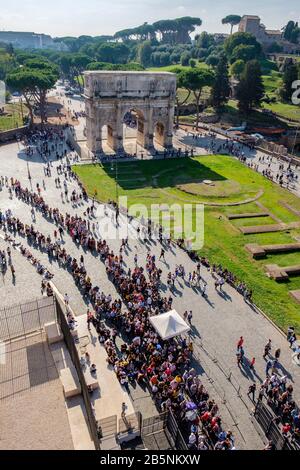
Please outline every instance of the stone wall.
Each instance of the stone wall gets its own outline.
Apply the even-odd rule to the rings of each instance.
[[[28,126],[24,126],[19,128],[9,130],[7,131],[0,132],[0,144],[6,143],[17,139],[17,137],[19,137],[23,135],[27,132],[28,128]]]

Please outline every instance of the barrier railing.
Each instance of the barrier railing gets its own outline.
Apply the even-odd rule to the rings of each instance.
[[[100,450],[100,445],[98,433],[98,426],[93,410],[91,403],[90,396],[80,362],[80,361],[76,346],[74,342],[74,339],[71,333],[67,322],[65,316],[62,306],[58,298],[55,296],[55,300],[57,319],[63,333],[65,342],[71,357],[73,363],[76,369],[79,381],[81,386],[82,394],[87,414],[91,437],[94,443],[96,450]]]

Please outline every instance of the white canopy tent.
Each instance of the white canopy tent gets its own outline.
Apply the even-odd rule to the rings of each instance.
[[[171,311],[157,316],[150,317],[150,322],[156,331],[163,340],[167,340],[180,335],[189,331],[190,329],[189,325],[183,320],[176,310]]]

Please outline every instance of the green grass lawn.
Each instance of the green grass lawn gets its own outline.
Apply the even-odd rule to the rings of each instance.
[[[202,156],[188,159],[180,159],[124,163],[118,164],[118,184],[119,194],[128,196],[128,205],[144,203],[147,208],[152,204],[183,204],[187,202],[219,202],[226,203],[245,199],[249,196],[257,194],[261,188],[264,192],[259,200],[265,207],[284,222],[297,221],[297,217],[282,206],[280,202],[284,201],[300,209],[300,199],[241,164],[233,158],[224,156]],[[283,265],[300,263],[300,253],[292,253],[281,255],[274,255],[258,261],[254,260],[243,246],[248,243],[270,244],[295,242],[294,236],[300,234],[300,230],[292,230],[284,232],[249,235],[245,236],[237,229],[241,219],[233,223],[225,216],[231,213],[261,212],[260,208],[253,202],[244,205],[232,206],[205,206],[205,243],[200,252],[214,263],[219,263],[231,270],[254,291],[254,300],[258,306],[284,330],[290,324],[294,324],[300,334],[300,323],[299,306],[289,295],[289,290],[300,288],[300,277],[291,278],[290,282],[281,284],[269,279],[264,273],[264,265],[272,263]],[[99,200],[115,199],[116,192],[115,169],[108,165],[89,165],[73,167],[91,196],[97,190]],[[199,183],[205,178],[221,184],[220,193],[224,182],[234,183],[232,193],[225,196],[209,195],[190,195],[175,186]],[[274,222],[270,218],[257,218],[252,221],[254,225]],[[241,223],[249,225],[249,220]]]
[[[278,72],[274,71],[273,71],[268,75],[263,75],[263,83],[265,88],[265,92],[269,97],[276,96],[278,91],[281,86],[282,82],[282,74]]]
[[[160,67],[151,67],[146,70],[151,71],[163,72],[164,71],[169,72],[173,72],[174,70],[179,68],[182,69],[191,68],[188,66],[183,66],[179,64],[174,64],[172,65]],[[198,61],[196,61],[197,63],[196,67],[201,68],[209,69],[211,67],[204,62]]]
[[[8,104],[5,106],[5,110],[7,114],[3,116],[1,114],[0,117],[0,131],[4,131],[20,127],[23,125],[22,115],[21,110],[21,106],[18,102],[14,104]],[[23,105],[23,115],[25,116],[28,114],[27,109],[25,105]]]
[[[269,104],[264,102],[261,106],[265,109],[268,109],[272,111],[282,117],[288,119],[297,120],[295,121],[300,121],[300,106],[298,106],[291,104],[279,102]]]

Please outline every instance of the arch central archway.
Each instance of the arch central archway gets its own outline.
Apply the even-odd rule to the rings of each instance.
[[[157,122],[154,127],[154,140],[155,144],[159,147],[163,147],[165,146],[166,136],[166,130],[165,125],[161,122]]]
[[[137,153],[139,147],[142,149],[148,149],[149,147],[148,122],[143,111],[136,107],[131,107],[124,113],[123,120],[123,143],[124,149],[130,153]]]

